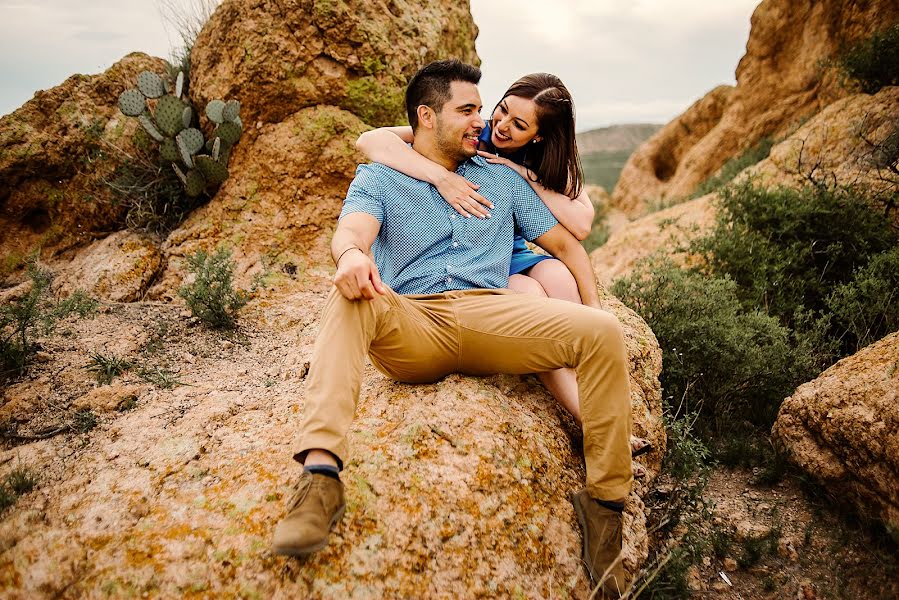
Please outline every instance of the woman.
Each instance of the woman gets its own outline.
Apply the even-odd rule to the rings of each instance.
[[[595,209],[584,189],[584,180],[575,139],[575,118],[573,102],[569,92],[558,77],[544,72],[523,76],[511,85],[495,108],[480,137],[480,153],[488,162],[506,165],[524,177],[560,223],[580,241],[590,234]],[[491,202],[477,192],[477,185],[427,159],[406,145],[414,141],[411,127],[390,127],[366,132],[357,140],[356,147],[372,161],[379,162],[410,176],[433,184],[441,195],[457,212],[466,217],[488,218]],[[521,236],[515,236],[508,286],[511,290],[581,303],[575,279],[561,261],[529,250]],[[571,368],[538,374],[540,379],[556,399],[581,423],[576,374]],[[631,445],[635,456],[649,451],[650,443],[634,437]]]

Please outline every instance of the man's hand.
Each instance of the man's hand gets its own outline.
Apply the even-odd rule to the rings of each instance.
[[[387,290],[382,281],[376,265],[360,248],[352,248],[344,253],[339,259],[334,280],[335,285],[342,295],[349,300],[373,300],[379,295],[387,294]]]

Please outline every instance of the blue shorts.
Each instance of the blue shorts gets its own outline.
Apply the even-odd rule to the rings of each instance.
[[[536,253],[526,247],[524,238],[516,234],[513,245],[513,251],[510,266],[510,275],[518,274],[529,269],[543,260],[550,259],[552,257]]]

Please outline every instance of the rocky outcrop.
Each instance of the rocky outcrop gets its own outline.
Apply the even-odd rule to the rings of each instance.
[[[772,148],[768,158],[746,172],[746,176],[751,176],[761,185],[783,185],[798,187],[815,182],[830,185],[850,186],[863,189],[866,195],[874,197],[889,195],[899,186],[899,176],[890,167],[888,157],[899,133],[899,87],[888,87],[873,95],[859,94],[836,101],[811,119],[786,139]]]
[[[440,0],[412,3],[405,0],[225,0],[212,16],[195,42],[191,60],[192,81],[191,96],[202,107],[212,98],[239,98],[242,104],[241,115],[246,125],[281,122],[301,109],[317,105],[331,105],[345,109],[372,126],[404,123],[403,90],[409,78],[423,65],[437,59],[454,58],[477,64],[474,41],[477,32],[467,4]]]
[[[251,307],[253,323],[239,346],[179,322],[176,307],[129,305],[72,326],[85,345],[100,348],[157,335],[160,322],[176,337],[164,339],[165,359],[180,363],[180,387],[140,389],[135,375],[126,373],[108,392],[95,386],[85,369],[72,368],[84,359],[69,338],[48,342],[48,349],[65,343],[35,375],[36,383],[47,382],[41,399],[10,391],[10,400],[33,407],[18,417],[27,420],[39,404],[52,407],[65,403],[65,392],[56,396],[47,378],[62,368],[79,379],[68,384],[84,390],[74,404],[100,410],[99,425],[90,433],[40,440],[0,453],[0,477],[15,465],[25,464],[42,473],[38,489],[18,499],[0,522],[0,586],[29,598],[140,595],[179,597],[193,593],[220,596],[236,592],[263,597],[343,598],[549,597],[559,593],[585,599],[591,592],[580,557],[581,533],[567,495],[584,484],[578,428],[533,377],[450,377],[431,385],[399,385],[367,367],[351,439],[351,457],[342,476],[347,488],[348,510],[324,550],[302,561],[273,556],[269,550],[273,526],[282,515],[299,469],[292,459],[304,397],[303,382],[325,294],[298,292],[267,297]],[[623,323],[630,360],[635,432],[653,440],[658,450],[640,459],[650,471],[627,500],[625,524],[625,565],[632,574],[647,556],[647,538],[642,500],[659,468],[665,445],[658,378],[662,354],[647,324],[613,298],[604,295],[603,302]]]
[[[240,284],[247,286],[255,275],[279,274],[304,278],[309,289],[327,289],[330,277],[320,269],[325,265],[330,268],[330,240],[349,184],[359,163],[365,161],[355,150],[354,141],[368,127],[352,114],[331,105],[302,109],[279,123],[264,125],[256,136],[237,145],[230,165],[231,175],[211,202],[193,213],[184,224],[170,234],[162,248],[168,262],[164,271],[149,293],[152,298],[173,299],[184,276],[184,258],[199,249],[210,249],[222,243],[234,248]]]
[[[629,275],[640,261],[660,252],[672,258],[679,264],[689,264],[690,257],[686,250],[690,241],[708,232],[714,224],[714,193],[653,213],[619,228],[605,244],[591,253],[591,262],[600,285],[609,286],[616,280]]]
[[[862,516],[882,521],[894,531],[899,530],[899,376],[899,332],[895,332],[830,367],[816,379],[799,387],[792,396],[784,401],[772,431],[772,438],[785,452],[789,459],[822,485],[835,500],[852,504]]]
[[[157,274],[161,266],[161,254],[155,243],[146,236],[128,231],[120,231],[90,245],[78,254],[75,259],[61,269],[61,273],[53,282],[54,290],[66,297],[77,289],[82,289],[90,295],[102,299],[117,302],[130,302],[138,300],[142,297]]]
[[[633,217],[639,216],[641,208],[647,200],[686,197],[705,179],[716,172],[726,161],[754,145],[765,136],[782,137],[800,122],[851,91],[840,86],[835,75],[822,71],[822,62],[836,54],[841,48],[899,20],[899,4],[889,0],[877,0],[862,3],[839,0],[811,1],[765,0],[755,10],[746,51],[736,70],[737,86],[730,91],[717,88],[651,139],[631,157],[613,194],[616,205],[627,208]],[[686,121],[703,123],[700,133],[678,124]]]
[[[112,194],[103,181],[109,177],[123,154],[133,149],[130,140],[136,124],[118,111],[117,100],[122,90],[133,86],[138,73],[146,69],[164,73],[164,61],[138,53],[127,56],[98,76],[73,75],[60,85],[46,91],[38,91],[33,98],[14,112],[0,118],[0,226],[0,258],[8,265],[18,262],[38,245],[53,251],[79,245],[118,229],[123,219],[123,206],[112,201]]]

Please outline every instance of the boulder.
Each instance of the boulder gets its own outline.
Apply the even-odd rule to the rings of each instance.
[[[135,120],[125,117],[118,109],[117,101],[120,93],[133,86],[139,71],[165,72],[164,60],[133,52],[99,75],[73,75],[60,85],[45,91],[38,91],[33,98],[11,114],[0,117],[0,229],[0,259],[5,264],[0,270],[0,278],[20,264],[30,251],[39,246],[46,250],[45,256],[91,241],[119,228],[124,217],[122,204],[114,202],[111,191],[105,183],[125,153],[132,151],[131,136],[137,126]]]
[[[285,0],[278,2],[260,2],[253,0],[225,0],[210,18],[195,42],[191,58],[191,96],[199,107],[216,98],[238,98],[241,102],[241,116],[246,126],[281,122],[301,109],[321,104],[336,106],[353,113],[371,126],[404,124],[403,91],[408,80],[425,63],[449,57],[478,65],[474,42],[477,32],[467,3],[437,0],[413,3],[403,0]]]
[[[788,134],[796,125],[836,100],[852,93],[851,87],[843,87],[834,73],[822,69],[821,65],[841,49],[899,20],[899,4],[890,0],[877,0],[861,3],[838,0],[763,0],[752,15],[751,29],[746,51],[736,70],[737,85],[732,89],[716,88],[654,136],[630,158],[613,193],[615,204],[629,210],[632,218],[637,217],[648,200],[684,198],[728,160],[755,145],[765,136],[777,138]],[[697,131],[690,126],[695,122],[701,126]]]
[[[708,195],[667,208],[618,227],[605,244],[591,253],[591,261],[600,285],[609,286],[616,280],[629,275],[640,261],[658,252],[664,253],[680,264],[687,265],[692,260],[685,250],[690,241],[707,233],[715,224],[713,202],[715,194]]]
[[[852,504],[863,517],[882,521],[894,532],[899,530],[899,376],[899,332],[895,332],[828,368],[816,379],[800,386],[782,405],[772,431],[772,438],[790,460],[825,488],[829,495],[837,501]]]
[[[177,229],[170,234],[162,247],[167,265],[150,291],[150,298],[173,299],[185,275],[184,258],[199,249],[210,250],[221,244],[234,248],[239,284],[248,287],[254,276],[272,273],[288,274],[303,280],[308,289],[328,289],[329,273],[320,271],[321,264],[330,267],[330,240],[349,184],[362,157],[355,149],[354,141],[368,127],[351,113],[333,106],[318,106],[300,110],[278,123],[264,125],[255,137],[241,141],[236,147],[229,166],[231,175],[211,201],[196,211]]]
[[[142,393],[138,405],[126,413],[106,413],[100,425],[76,444],[60,436],[0,453],[0,461],[17,454],[42,473],[38,490],[20,498],[0,522],[0,583],[29,598],[141,595],[179,597],[193,593],[220,596],[234,593],[283,598],[509,597],[542,598],[559,595],[586,599],[591,591],[581,559],[581,533],[567,495],[584,484],[579,429],[533,377],[498,376],[477,378],[454,375],[432,385],[397,385],[367,366],[351,437],[351,455],[341,479],[346,483],[348,510],[324,550],[302,561],[270,554],[271,531],[283,514],[299,469],[292,460],[304,397],[302,377],[317,333],[315,324],[325,299],[325,293],[301,292],[260,301],[253,328],[240,348],[220,356],[201,357],[178,377],[191,385]],[[642,500],[657,473],[665,447],[659,381],[662,353],[645,322],[606,294],[602,300],[624,325],[630,361],[635,432],[652,440],[658,450],[640,459],[649,471],[626,501],[624,563],[632,575],[647,556],[646,518]],[[124,311],[104,315],[126,326]],[[126,374],[116,386],[124,389],[130,382]]]
[[[77,254],[76,258],[63,266],[53,282],[54,291],[66,296],[80,288],[93,297],[116,302],[132,302],[141,298],[161,268],[161,254],[155,243],[145,235],[122,230],[95,242]]]

